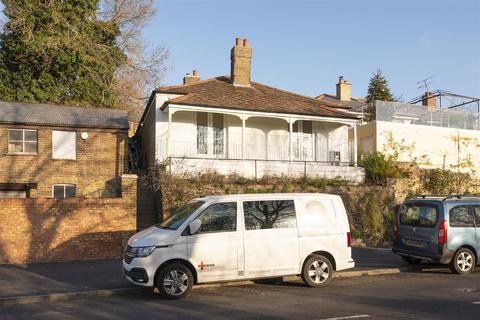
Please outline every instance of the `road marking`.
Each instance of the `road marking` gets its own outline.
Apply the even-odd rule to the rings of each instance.
[[[472,304],[479,305],[480,305],[480,301],[476,301],[478,302],[472,302]]]
[[[321,320],[336,320],[353,319],[368,318],[372,317],[369,315],[351,315],[353,316],[338,317],[330,318],[318,319]]]

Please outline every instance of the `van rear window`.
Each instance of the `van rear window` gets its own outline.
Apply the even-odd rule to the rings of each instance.
[[[434,205],[430,204],[418,203],[411,203],[403,206],[400,210],[399,216],[399,220],[401,225],[416,227],[432,228],[435,227],[438,215],[438,207]]]

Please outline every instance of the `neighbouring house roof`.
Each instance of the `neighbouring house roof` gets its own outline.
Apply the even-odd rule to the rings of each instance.
[[[6,102],[0,101],[0,123],[7,124],[41,125],[94,128],[123,129],[128,129],[129,125],[126,111],[121,110],[87,107],[76,107],[61,105],[41,104],[17,102]]]
[[[348,109],[353,109],[366,105],[365,99],[361,98],[356,98],[352,97],[350,101],[343,101],[337,98],[337,96],[332,94],[328,94],[324,93],[314,98],[326,104],[327,106],[335,108]]]
[[[165,104],[173,104],[210,107],[262,112],[279,113],[314,116],[356,119],[357,117],[349,113],[328,106],[320,100],[279,89],[255,82],[251,82],[251,87],[233,85],[229,77],[222,76],[201,81],[188,85],[181,85],[157,88],[154,92],[159,93],[180,94],[181,96],[169,100]]]

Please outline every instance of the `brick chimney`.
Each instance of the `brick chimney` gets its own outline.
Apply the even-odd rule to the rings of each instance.
[[[200,77],[198,75],[198,70],[196,69],[193,70],[193,75],[191,75],[188,73],[184,76],[183,80],[183,84],[185,85],[189,85],[194,84],[200,81]]]
[[[231,79],[234,85],[241,86],[250,86],[251,63],[252,57],[252,49],[248,47],[248,39],[243,39],[243,45],[240,38],[236,38],[235,46],[231,50]]]
[[[437,109],[436,102],[436,97],[433,96],[432,92],[428,91],[422,96],[422,104],[423,106],[427,106],[429,110],[433,111]]]
[[[336,98],[342,101],[351,101],[351,85],[348,81],[343,79],[343,76],[339,76],[339,81],[336,85]]]

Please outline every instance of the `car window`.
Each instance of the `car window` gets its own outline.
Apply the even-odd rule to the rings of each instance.
[[[297,226],[295,208],[293,200],[273,200],[271,201],[247,201],[243,203],[244,216],[245,220],[245,229],[248,230],[269,229],[280,228],[296,228]]]
[[[228,202],[224,203],[219,203],[213,204],[206,208],[197,218],[201,220],[201,225],[197,233],[198,234],[204,233],[223,232],[227,232],[236,231],[237,210],[237,206],[236,202]]]
[[[449,212],[449,216],[450,226],[453,227],[474,227],[475,225],[473,213],[470,209],[470,207],[461,205],[462,206],[457,206],[452,208]]]
[[[420,227],[431,228],[435,227],[438,215],[438,207],[432,204],[418,203],[409,203],[400,207],[399,218],[400,224],[403,225],[415,227]]]
[[[476,226],[479,227],[480,227],[480,206],[473,206],[473,208],[475,216]]]
[[[186,204],[175,211],[173,213],[168,219],[161,223],[155,225],[156,227],[166,229],[177,230],[191,214],[195,212],[198,208],[205,203],[201,201],[195,201]]]

